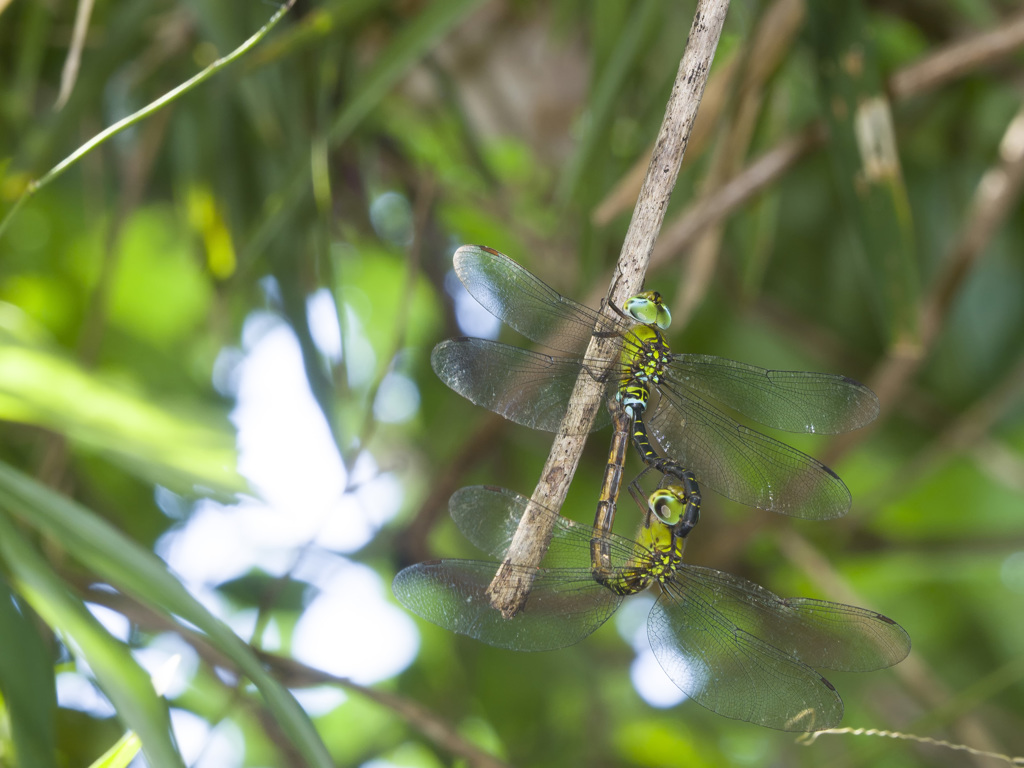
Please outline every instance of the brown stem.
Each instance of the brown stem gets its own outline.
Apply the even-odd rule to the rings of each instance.
[[[690,33],[651,159],[602,310],[610,315],[610,305],[620,306],[625,299],[639,291],[659,232],[700,102],[728,8],[729,0],[699,0]],[[563,421],[529,505],[523,515],[505,558],[488,589],[492,605],[509,619],[522,609],[532,584],[531,566],[539,565],[550,540],[553,518],[540,514],[540,505],[554,510],[561,507],[581,456],[587,434],[602,403],[602,385],[591,376],[581,374],[570,401],[570,407]],[[586,353],[587,357],[614,359],[620,339],[593,337]]]
[[[894,73],[888,84],[891,96],[898,100],[930,91],[951,80],[1010,55],[1024,44],[1024,12],[1000,23],[993,28],[955,42],[933,53]]]
[[[696,200],[672,222],[659,242],[651,263],[652,268],[662,266],[690,246],[708,228],[728,216],[784,175],[801,160],[825,144],[826,135],[823,124],[813,120],[799,134],[786,138],[741,171],[725,185]],[[1024,14],[994,28],[956,42],[894,73],[888,81],[888,89],[894,101],[901,101],[926,92],[984,66],[996,63],[1024,46]],[[610,205],[602,204],[603,221],[611,220],[618,211]],[[625,193],[619,190],[617,200]]]
[[[922,308],[922,340],[920,349],[906,349],[894,348],[880,364],[871,380],[884,408],[892,406],[921,364],[945,323],[954,300],[977,261],[984,252],[992,238],[1019,200],[1024,186],[1024,107],[1011,120],[1000,143],[998,160],[980,179],[960,236],[947,256],[940,273],[924,300]]]

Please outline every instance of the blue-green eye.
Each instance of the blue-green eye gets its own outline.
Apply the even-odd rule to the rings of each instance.
[[[671,315],[669,309],[662,303],[662,299],[659,293],[655,291],[649,291],[628,298],[624,305],[625,312],[638,321],[646,325],[654,324],[663,329],[667,329],[671,323]]]

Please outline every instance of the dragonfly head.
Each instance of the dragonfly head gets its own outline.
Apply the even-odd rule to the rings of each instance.
[[[687,503],[682,491],[675,486],[668,486],[654,491],[648,498],[648,506],[653,515],[661,522],[668,527],[674,527],[680,522],[686,510]]]
[[[662,329],[667,329],[671,323],[671,314],[668,308],[663,304],[661,295],[655,291],[648,291],[628,298],[624,304],[625,312],[640,323],[647,325],[655,324]]]
[[[648,498],[648,504],[651,514],[673,531],[674,536],[684,539],[699,522],[700,494],[696,480],[692,472],[675,473],[682,468],[677,467],[672,473],[678,479],[680,484],[668,483],[652,493]]]

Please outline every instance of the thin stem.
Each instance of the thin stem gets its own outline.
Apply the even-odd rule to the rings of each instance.
[[[263,27],[228,55],[218,59],[190,79],[137,111],[117,122],[95,136],[76,150],[38,179],[28,182],[24,191],[0,223],[0,237],[2,237],[10,221],[26,200],[59,176],[80,159],[115,135],[155,113],[165,106],[202,83],[244,54],[265,37],[291,7],[296,0],[287,0]]]
[[[742,170],[725,185],[692,202],[667,228],[652,258],[651,268],[661,266],[675,258],[709,227],[728,216],[791,170],[801,160],[824,145],[827,137],[821,121],[810,121],[801,132],[785,138]],[[997,64],[1024,45],[1024,14],[996,27],[958,41],[895,72],[888,81],[887,88],[894,101],[900,102],[925,93],[982,67]],[[619,201],[629,192],[624,181],[608,199],[599,206],[600,216],[594,223],[605,224],[619,212]]]

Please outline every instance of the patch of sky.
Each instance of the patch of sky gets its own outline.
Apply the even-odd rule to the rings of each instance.
[[[453,270],[448,272],[445,278],[445,289],[452,296],[455,307],[456,320],[460,329],[465,335],[479,338],[496,339],[501,328],[501,321],[487,310],[469,294]]]
[[[217,585],[259,570],[274,577],[286,574],[315,586],[314,595],[295,628],[290,644],[297,658],[310,665],[369,684],[397,674],[414,659],[419,641],[414,623],[387,597],[387,587],[373,570],[343,557],[364,547],[401,506],[403,488],[397,476],[380,470],[372,455],[363,451],[348,475],[325,420],[309,389],[297,340],[289,327],[274,312],[255,312],[244,324],[240,353],[232,351],[223,372],[223,390],[234,391],[237,403],[231,417],[238,430],[238,467],[257,495],[227,506],[207,499],[194,505],[191,513],[157,542],[156,551],[201,602],[247,640],[255,629],[256,609],[238,608],[216,591]],[[309,318],[314,339],[325,358],[334,359],[344,351],[347,369],[360,345],[353,342],[359,322],[351,313],[344,343],[337,331],[337,317],[331,295],[321,292],[310,299]],[[274,623],[264,640],[276,647],[283,642]]]
[[[647,627],[649,614],[655,602],[653,596],[643,593],[626,600],[615,615],[616,628],[623,639],[632,646],[636,654],[630,670],[631,680],[636,691],[651,706],[661,708],[671,707],[685,700],[686,696],[667,676],[656,659],[650,646]]]

